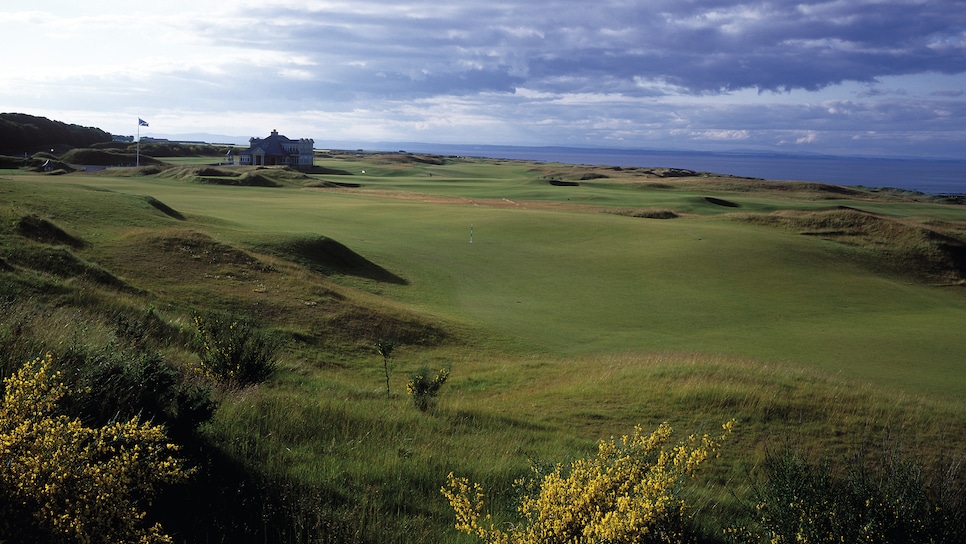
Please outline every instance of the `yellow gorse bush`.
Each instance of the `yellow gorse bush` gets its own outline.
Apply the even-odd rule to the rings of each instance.
[[[407,393],[412,399],[416,407],[423,411],[427,410],[434,400],[443,384],[447,381],[449,374],[449,370],[444,368],[439,370],[434,377],[430,377],[428,367],[424,368],[411,375],[409,380],[406,385]]]
[[[163,427],[137,421],[117,422],[98,428],[85,427],[79,419],[57,413],[57,403],[68,391],[59,373],[52,370],[50,354],[28,363],[12,376],[4,380],[5,389],[0,412],[0,484],[2,490],[33,513],[39,526],[51,532],[55,541],[87,543],[96,542],[128,542],[153,543],[172,542],[158,524],[146,527],[144,505],[149,504],[157,485],[184,480],[189,475],[176,455],[179,447],[167,442]]]
[[[635,543],[645,541],[672,541],[679,537],[680,517],[687,505],[677,494],[682,478],[692,476],[698,466],[717,452],[721,443],[732,431],[735,424],[733,419],[722,426],[723,433],[716,437],[693,435],[671,446],[672,428],[665,422],[649,435],[638,425],[632,435],[599,442],[596,456],[575,460],[566,469],[560,464],[544,476],[537,471],[538,480],[518,506],[523,522],[504,530],[496,527],[490,515],[483,515],[484,496],[480,486],[449,473],[447,486],[441,490],[456,512],[456,529],[493,544]]]
[[[205,375],[227,384],[242,386],[252,385],[263,381],[274,372],[277,342],[250,320],[240,320],[227,315],[210,314],[205,316],[195,315],[194,320],[197,331],[195,342],[200,360],[200,370]]]

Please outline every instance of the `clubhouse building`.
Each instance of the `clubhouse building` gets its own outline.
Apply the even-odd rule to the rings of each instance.
[[[245,166],[288,166],[305,169],[311,168],[314,163],[314,140],[304,138],[297,140],[290,139],[273,130],[267,138],[250,138],[250,148],[238,153],[239,164]]]

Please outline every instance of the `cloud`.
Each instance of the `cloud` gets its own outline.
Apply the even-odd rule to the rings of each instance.
[[[807,131],[804,135],[796,139],[795,142],[797,144],[808,144],[816,142],[818,139],[818,134],[813,131]]]
[[[966,95],[966,91],[959,89],[954,90],[938,90],[929,94],[932,96],[944,97],[955,98],[960,97]]]
[[[750,138],[748,130],[729,130],[720,129],[716,130],[675,130],[670,132],[673,134],[682,135],[695,140],[708,140],[725,141],[746,140]]]
[[[281,126],[264,127],[266,118],[284,121],[320,140],[329,135],[347,138],[526,144],[620,142],[624,145],[745,146],[761,148],[790,145],[828,150],[847,142],[875,142],[874,152],[908,148],[905,141],[930,142],[928,149],[953,148],[966,124],[966,7],[961,0],[655,0],[646,2],[565,0],[515,1],[454,0],[444,3],[426,0],[250,0],[212,6],[188,0],[176,0],[160,5],[101,0],[79,4],[65,0],[39,0],[28,7],[0,7],[8,49],[5,76],[0,82],[0,105],[29,113],[68,111],[86,118],[64,120],[99,125],[98,118],[111,120],[152,113],[172,127],[206,123],[256,134]]]
[[[629,94],[640,91],[639,81],[663,81],[692,93],[718,93],[747,88],[777,91],[796,89],[816,90],[846,81],[874,82],[879,77],[923,72],[958,73],[966,71],[966,10],[950,9],[949,3],[890,0],[807,3],[787,1],[724,4],[719,0],[636,2],[605,0],[599,2],[567,1],[496,4],[472,0],[444,5],[428,2],[387,3],[362,0],[354,3],[324,2],[307,5],[262,3],[239,6],[237,13],[220,21],[197,22],[199,35],[210,35],[214,44],[236,48],[277,51],[281,57],[294,54],[312,57],[319,80],[338,75],[350,84],[365,83],[366,90],[378,96],[421,95],[438,92],[503,89],[515,84],[547,92],[585,92],[604,84]],[[337,69],[346,61],[365,64],[351,74]],[[386,76],[378,82],[367,79],[376,74]]]

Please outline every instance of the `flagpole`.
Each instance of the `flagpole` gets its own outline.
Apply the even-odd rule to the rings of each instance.
[[[139,158],[140,140],[139,131],[140,133],[141,120],[139,117],[138,120],[137,136],[136,155],[136,166],[139,167]]]

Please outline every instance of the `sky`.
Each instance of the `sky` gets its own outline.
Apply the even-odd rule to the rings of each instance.
[[[0,112],[26,113],[124,135],[156,136],[202,133],[243,138],[264,137],[274,129],[291,138],[314,138],[318,148],[327,143],[401,142],[797,153],[966,159],[966,0],[527,0],[318,0],[171,0],[1,1]],[[138,128],[138,117],[150,125]]]

